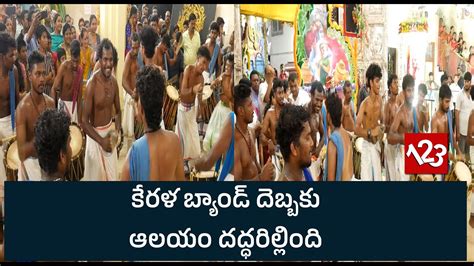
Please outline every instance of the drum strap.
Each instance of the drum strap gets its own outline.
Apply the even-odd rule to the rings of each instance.
[[[218,43],[216,43],[214,48],[211,60],[209,66],[209,77],[213,76],[212,75],[212,74],[216,68],[216,65],[219,53],[220,47]]]
[[[79,92],[82,88],[81,83],[82,83],[83,71],[82,67],[79,66],[77,70],[75,78],[73,84],[73,104],[72,106],[71,115],[73,114],[75,109],[77,100],[79,96]]]
[[[137,61],[139,69],[139,70],[143,69],[144,65],[144,64],[141,52],[139,52],[137,56]]]
[[[335,144],[337,152],[336,176],[336,181],[341,181],[343,165],[344,157],[344,148],[342,138],[339,131],[333,131],[331,135],[330,140]],[[325,162],[326,166],[325,168],[323,180],[325,181],[327,180],[328,170],[328,153],[326,153],[326,158]]]
[[[454,153],[454,149],[453,134],[452,116],[452,112],[450,109],[447,114],[448,123],[449,137],[449,141],[451,152]]]
[[[303,169],[303,173],[305,180],[305,181],[310,182],[314,181],[314,180],[310,172],[307,168],[305,168]]]
[[[327,128],[327,124],[326,117],[327,117],[326,113],[326,109],[325,104],[323,104],[322,111],[323,126],[324,134],[324,142],[326,146],[328,143],[328,138],[327,133],[328,135]]]
[[[9,74],[9,91],[10,103],[10,107],[11,121],[12,131],[14,131],[15,125],[15,114],[16,102],[15,104],[16,97],[15,78],[13,68],[9,71],[8,76]]]
[[[218,178],[218,181],[223,181],[233,168],[234,162],[234,145],[235,139],[234,135],[235,119],[235,114],[234,112],[230,112],[230,116],[232,129],[232,135],[231,142],[225,156],[225,160],[224,161],[222,170]],[[215,172],[218,172],[219,170],[222,159],[222,156],[217,162],[215,168]]]
[[[413,113],[414,125],[414,129],[413,133],[419,133],[419,131],[417,119],[417,114],[416,109],[417,108],[413,107]]]

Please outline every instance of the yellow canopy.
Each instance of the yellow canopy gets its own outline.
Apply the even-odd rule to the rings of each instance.
[[[255,16],[275,20],[292,23],[294,22],[298,5],[296,4],[240,4],[240,10],[241,14]]]

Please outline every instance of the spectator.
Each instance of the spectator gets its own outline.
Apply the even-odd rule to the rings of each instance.
[[[94,50],[95,51],[101,40],[100,36],[97,32],[98,25],[98,21],[96,16],[92,14],[90,17],[90,25],[88,29],[89,29],[89,41],[90,45]]]
[[[201,45],[200,35],[198,31],[196,31],[196,24],[197,18],[194,13],[191,13],[188,20],[189,20],[189,27],[187,31],[183,33],[183,40],[184,58],[184,62],[185,66],[190,65],[195,63],[197,58],[197,52],[199,48]]]
[[[52,51],[54,52],[58,51],[57,50],[64,41],[64,39],[61,33],[62,25],[62,17],[58,14],[56,14],[53,19],[53,26],[54,30],[51,35],[52,39]]]

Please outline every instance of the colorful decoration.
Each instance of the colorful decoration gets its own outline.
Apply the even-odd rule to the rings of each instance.
[[[423,18],[418,18],[410,19],[399,24],[399,33],[418,32],[428,32],[428,23],[426,20],[426,18],[422,17]]]
[[[184,25],[184,21],[188,19],[190,14],[193,13],[195,14],[197,19],[196,22],[196,29],[199,33],[203,28],[204,24],[206,18],[204,6],[203,6],[199,4],[184,4],[182,9],[179,15],[178,23],[177,23],[180,29],[184,28],[183,23]]]

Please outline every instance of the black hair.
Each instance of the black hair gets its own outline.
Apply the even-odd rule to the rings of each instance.
[[[424,95],[426,96],[427,94],[427,87],[424,83],[420,83],[422,84],[419,84],[418,89],[419,93],[421,91],[423,94]]]
[[[181,32],[177,32],[175,36],[175,40],[179,43],[182,38],[182,33]]]
[[[161,74],[159,69],[154,66],[146,66],[137,73],[136,82],[136,86],[141,103],[143,107],[144,112],[147,125],[151,130],[155,131],[160,129],[160,124],[162,120],[162,114],[163,98],[165,87],[165,82],[164,78]]]
[[[241,84],[245,85],[249,87],[251,87],[251,82],[248,78],[244,77],[239,81],[239,84]]]
[[[0,33],[0,54],[5,55],[6,55],[11,48],[16,49],[16,43],[14,39],[8,33],[2,32],[4,33]]]
[[[298,77],[298,75],[294,72],[292,72],[289,74],[288,81],[296,81]]]
[[[84,26],[81,30],[80,35],[80,39],[83,39],[88,32],[87,29],[86,30]]]
[[[33,8],[30,8],[28,12],[27,19],[27,20],[31,22],[33,18],[33,14],[37,11],[32,5]]]
[[[197,53],[197,57],[204,57],[209,61],[211,60],[211,56],[209,51],[205,46],[201,46],[198,50]]]
[[[71,49],[71,57],[76,58],[80,57],[81,45],[79,41],[75,39],[71,43],[70,51]]]
[[[440,79],[441,83],[442,83],[447,80],[449,79],[446,73],[444,73],[441,77]]]
[[[429,76],[432,76],[433,74],[433,72],[429,72]]]
[[[97,57],[98,59],[102,59],[104,49],[105,50],[114,50],[114,47],[112,43],[108,38],[103,38],[105,39],[102,39],[97,48]],[[114,61],[115,59],[115,54],[114,56]]]
[[[247,98],[249,98],[251,94],[251,90],[250,85],[245,82],[241,82],[243,81],[241,80],[238,85],[235,86],[233,92],[234,106],[234,110],[236,111],[238,107],[242,106]]]
[[[68,145],[68,139],[70,135],[70,124],[71,122],[69,117],[65,112],[55,109],[50,108],[41,113],[36,122],[35,127],[35,134],[34,145],[38,156],[39,164],[42,170],[51,175],[58,171],[57,167],[60,157],[60,152],[67,153]]]
[[[313,96],[314,96],[316,91],[317,91],[323,94],[323,95],[325,94],[324,87],[321,82],[317,81],[313,81],[311,85],[310,93],[312,97]]]
[[[78,27],[80,27],[81,20],[84,24],[85,23],[84,19],[81,17],[78,22]]]
[[[381,68],[378,64],[374,63],[373,63],[371,64],[370,64],[366,72],[367,87],[370,87],[370,81],[375,79],[376,78],[382,78],[382,72]]]
[[[158,39],[158,35],[154,29],[150,26],[145,26],[142,31],[140,35],[141,44],[142,44],[145,50],[145,56],[148,58],[152,58],[154,55],[155,49],[155,45]]]
[[[280,87],[283,88],[286,92],[284,85],[284,81],[280,79],[276,78],[273,81],[272,93],[273,91],[274,93],[278,90],[276,89]]]
[[[132,5],[130,11],[130,13],[128,19],[130,19],[133,15],[137,15],[138,11],[138,7],[137,9],[136,5]]]
[[[228,61],[230,61],[233,66],[234,64],[234,55],[231,51],[230,53],[228,53],[224,56],[223,60],[224,60],[224,71],[226,70],[225,67],[226,69],[226,65],[225,63]]]
[[[225,23],[224,19],[221,17],[217,17],[216,21],[219,26],[226,24]]]
[[[342,114],[342,102],[340,98],[338,97],[336,93],[331,93],[326,100],[326,102],[327,110],[331,118],[332,124],[337,128],[341,126]]]
[[[28,14],[28,10],[22,10],[22,11],[19,17],[21,22],[22,21],[26,18],[27,19],[28,19],[27,14]]]
[[[440,86],[439,93],[439,99],[442,100],[445,98],[451,99],[452,95],[451,89],[450,89],[448,85],[444,84]]]
[[[164,44],[166,48],[167,46],[168,50],[171,46],[170,41],[171,43],[171,38],[168,34],[164,34],[163,37],[162,37],[160,42]]]
[[[415,85],[415,81],[412,75],[408,74],[404,76],[402,82],[402,87],[403,91],[405,91],[407,87],[414,87]]]
[[[140,40],[138,33],[134,32],[133,34],[132,32],[131,38],[132,42],[139,42]]]
[[[48,34],[50,37],[50,34],[44,25],[40,24],[39,24],[36,29],[35,32],[35,36],[38,41],[39,41],[40,37],[41,39],[42,34],[46,32],[47,38],[48,38]]]
[[[65,36],[68,29],[69,31],[71,28],[71,26],[67,23],[65,23],[62,30],[62,35]]]
[[[219,26],[217,22],[213,21],[210,25],[210,31],[214,30],[218,32],[219,34],[220,30]]]
[[[3,32],[7,31],[6,30],[6,25],[2,22],[0,22],[0,33]]]
[[[304,124],[309,121],[310,115],[306,109],[302,106],[290,105],[285,105],[282,110],[281,110],[276,129],[276,136],[277,142],[280,146],[280,149],[285,161],[288,161],[291,151],[291,144],[299,145],[299,139],[302,133],[304,128]]]
[[[344,81],[343,89],[348,88],[346,87],[350,87],[352,90],[352,85],[350,81],[346,80],[347,81]]]
[[[157,24],[159,20],[159,16],[157,15],[152,15],[149,17],[149,21],[150,23],[153,22],[157,22]]]
[[[185,20],[183,23],[183,26],[189,26],[189,20]]]
[[[58,21],[57,20],[60,16],[60,14],[58,13],[54,15],[56,16],[53,17],[53,22],[54,24]]]
[[[260,81],[260,73],[256,70],[252,70],[252,73],[251,71],[249,78],[250,76],[250,80],[251,79],[253,75],[257,75],[259,78]]]
[[[61,57],[66,56],[66,53],[64,49],[60,47],[56,50],[58,60],[60,61]]]
[[[68,14],[67,14],[63,17],[66,19],[68,17],[73,18]]]
[[[470,72],[466,72],[464,75],[464,80],[467,81],[465,80],[470,81],[472,80],[472,74]]]
[[[189,16],[188,21],[189,22],[197,19],[196,15],[193,13],[192,12]]]
[[[90,16],[89,23],[92,24],[92,21],[95,20],[97,21],[97,17],[93,14],[91,15]]]
[[[40,54],[37,50],[36,50],[32,52],[28,58],[28,71],[31,72],[36,64],[44,63],[44,56]]]
[[[392,75],[389,75],[387,82],[387,86],[389,89],[391,85],[393,81],[393,80],[397,80],[398,78],[399,77],[395,74],[390,74]]]

